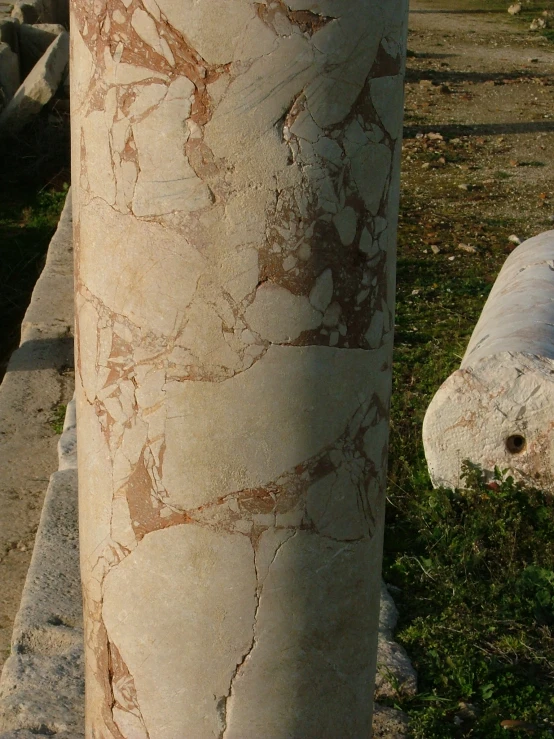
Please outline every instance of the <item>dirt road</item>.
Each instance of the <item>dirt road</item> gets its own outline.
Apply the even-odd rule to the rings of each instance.
[[[552,186],[554,169],[554,44],[528,30],[528,26],[508,15],[506,11],[484,12],[479,8],[493,3],[464,0],[411,0],[405,122],[404,191],[419,200],[422,207],[438,198],[442,200],[441,208],[456,221],[473,213],[473,218],[519,219],[519,237],[524,238],[552,227],[549,217],[554,211]],[[444,157],[420,156],[430,149],[438,154],[441,148],[432,143],[426,151],[415,136],[439,132],[447,141],[465,136],[471,149],[456,141]]]

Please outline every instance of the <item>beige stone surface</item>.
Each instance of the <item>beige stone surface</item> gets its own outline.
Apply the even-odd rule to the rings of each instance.
[[[52,409],[69,401],[73,392],[73,342],[72,337],[73,315],[72,289],[73,283],[71,206],[68,199],[57,231],[50,245],[45,267],[36,287],[22,327],[21,345],[12,356],[0,388],[0,457],[1,461],[0,490],[2,517],[0,528],[0,582],[4,583],[0,591],[0,662],[8,656],[14,618],[18,609],[49,477],[56,466],[56,436],[50,424]]]
[[[462,463],[466,460],[478,465],[491,476],[497,468],[510,471],[518,478],[544,489],[554,490],[554,437],[552,430],[551,410],[554,396],[554,315],[552,296],[554,285],[554,231],[548,231],[524,242],[511,253],[499,274],[472,335],[460,367],[439,388],[429,407],[424,420],[423,438],[427,460],[434,484],[455,487],[461,484]]]
[[[0,115],[0,135],[14,134],[30,122],[55,93],[62,80],[68,64],[69,38],[67,33],[63,32],[50,45],[29,74]]]
[[[255,737],[265,721],[265,736],[319,736],[321,723],[350,737],[369,734],[378,613],[381,536],[393,319],[395,226],[398,201],[399,133],[407,2],[372,0],[278,3],[160,0],[106,7],[102,17],[89,0],[73,4],[71,77],[76,221],[77,408],[80,457],[81,563],[83,572],[87,655],[87,732],[104,737]],[[294,686],[310,696],[299,706]]]

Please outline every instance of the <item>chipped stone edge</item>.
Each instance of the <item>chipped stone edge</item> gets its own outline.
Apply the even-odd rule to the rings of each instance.
[[[60,739],[84,739],[84,654],[82,622],[75,618],[75,612],[81,611],[78,555],[77,478],[75,399],[68,404],[62,435],[58,443],[59,470],[51,475],[44,503],[32,557],[13,631],[11,653],[5,663],[0,682],[0,739],[24,739],[29,736],[54,736]],[[62,613],[58,616],[56,584],[62,581],[67,598],[74,601],[73,615],[68,618]]]
[[[77,491],[75,419],[74,401],[67,408],[63,432],[58,444],[59,470],[52,475],[45,498],[31,562],[23,592],[20,608],[15,620],[12,641],[12,652],[5,664],[0,679],[0,714],[8,691],[8,697],[18,690],[17,659],[23,641],[42,628],[44,619],[37,617],[32,607],[44,602],[43,575],[55,556],[48,534],[60,527],[60,511],[75,509],[73,531],[77,531],[76,510]],[[4,381],[0,387],[0,403],[3,397],[12,404],[17,402],[17,391],[25,392],[27,385],[19,386],[10,381],[11,375],[16,376],[22,363],[26,366],[35,363],[39,368],[44,361],[40,340],[50,341],[49,358],[61,367],[66,362],[67,348],[64,342],[58,342],[61,333],[66,334],[69,316],[59,315],[60,304],[50,299],[52,295],[67,296],[73,290],[71,193],[68,193],[56,232],[50,243],[45,265],[36,285],[22,324],[20,347],[14,353],[9,363]],[[24,739],[28,737],[52,736],[51,732],[44,735],[34,722],[29,728],[11,727],[0,724],[0,739]],[[57,657],[70,656],[72,660],[82,649],[82,635],[77,627]],[[84,734],[63,729],[54,735],[61,739],[81,739]],[[56,698],[55,672],[52,668],[52,695]],[[60,539],[56,550],[63,549],[65,541]],[[73,490],[69,496],[67,490],[72,484]],[[17,678],[14,692],[14,678]]]

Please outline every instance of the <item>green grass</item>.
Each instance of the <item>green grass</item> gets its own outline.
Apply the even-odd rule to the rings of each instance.
[[[50,425],[55,434],[62,435],[67,405],[61,404],[54,408],[50,417]]]
[[[464,193],[465,204],[460,205],[459,195],[448,196],[439,181],[426,180],[425,205],[415,196],[411,172],[406,172],[399,227],[397,307],[387,517],[385,537],[384,579],[401,589],[396,598],[402,615],[395,638],[405,646],[419,674],[419,695],[412,699],[398,698],[396,705],[410,714],[414,739],[497,739],[508,736],[553,737],[554,722],[554,506],[541,491],[524,490],[499,474],[497,483],[489,488],[475,471],[470,471],[466,491],[433,490],[428,475],[421,439],[422,420],[433,394],[452,371],[458,368],[474,326],[498,271],[508,255],[507,236],[515,232],[524,233],[523,215],[514,214],[514,218],[485,216],[474,209],[481,206]],[[508,734],[500,723],[507,720],[525,721],[535,730],[531,734],[513,728]],[[458,242],[476,244],[479,253],[471,256],[456,249]],[[439,244],[441,252],[433,255],[429,244]]]
[[[536,726],[534,737],[551,737],[554,726],[554,696],[552,690],[554,675],[554,507],[544,492],[522,488],[497,470],[496,482],[487,484],[479,471],[467,468],[466,489],[458,491],[422,489],[404,501],[404,516],[395,524],[396,551],[387,550],[387,579],[401,589],[400,607],[405,615],[396,638],[408,651],[420,676],[420,695],[409,702],[414,737],[421,739],[446,739],[450,737],[481,737],[488,739],[505,736],[501,721],[518,719]],[[473,716],[460,722],[460,704],[471,704]]]

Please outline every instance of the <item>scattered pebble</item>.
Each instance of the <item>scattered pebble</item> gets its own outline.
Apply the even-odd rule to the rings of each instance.
[[[513,234],[508,237],[508,241],[517,245],[519,245],[522,243],[520,238],[517,235]]]
[[[521,11],[521,7],[522,7],[520,3],[515,3],[511,5],[508,8],[507,12],[511,15],[513,16],[519,14]]]
[[[458,189],[465,190],[463,191],[467,191],[471,188],[470,187],[467,183],[463,183],[458,185]]]
[[[547,26],[547,22],[546,18],[542,17],[544,18],[537,18],[532,21],[529,28],[531,31],[535,31],[545,29]]]
[[[468,244],[463,243],[459,243],[457,248],[468,253],[474,254],[478,251],[476,247]]]
[[[455,256],[451,256],[449,257],[448,258],[449,261],[454,261],[456,257]]]
[[[431,249],[434,255],[435,254],[439,254],[441,250],[440,249],[439,247],[435,245],[431,245]]]

